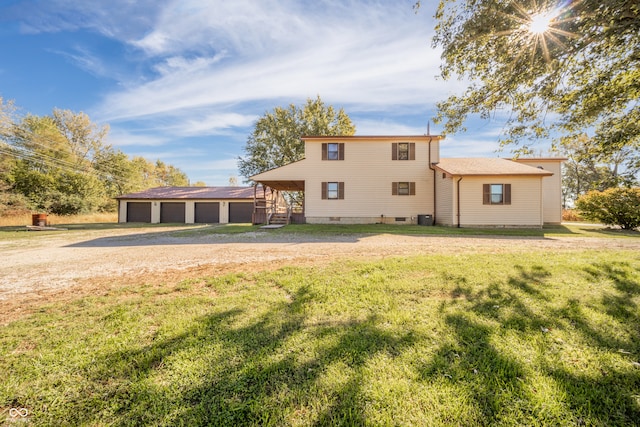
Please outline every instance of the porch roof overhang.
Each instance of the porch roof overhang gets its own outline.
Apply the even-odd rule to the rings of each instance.
[[[258,180],[256,181],[271,188],[280,191],[305,191],[305,180]]]

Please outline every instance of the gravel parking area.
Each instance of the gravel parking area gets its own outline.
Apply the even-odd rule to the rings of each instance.
[[[274,234],[267,230],[256,232],[230,235],[196,233],[192,236],[176,236],[167,228],[138,228],[75,232],[44,233],[26,238],[0,241],[0,302],[4,308],[19,305],[28,300],[47,298],[54,294],[76,294],[96,290],[106,283],[136,283],[158,279],[166,281],[220,274],[236,271],[256,271],[273,269],[286,265],[311,265],[324,264],[347,257],[351,259],[377,259],[387,257],[436,253],[500,252],[529,251],[537,249],[568,251],[589,248],[631,249],[640,251],[640,239],[557,238],[408,236],[383,234],[377,235],[349,235],[321,236],[298,234]]]

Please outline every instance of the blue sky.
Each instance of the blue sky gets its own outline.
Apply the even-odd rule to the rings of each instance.
[[[23,113],[47,115],[55,108],[86,112],[94,122],[111,126],[108,142],[131,156],[140,155],[152,160],[160,159],[182,169],[192,181],[203,181],[209,185],[227,185],[231,176],[238,176],[236,164],[256,119],[277,106],[298,105],[319,95],[326,104],[346,110],[360,135],[425,134],[437,101],[464,90],[464,82],[439,80],[440,52],[431,47],[433,2],[424,2],[419,14],[413,12],[413,0],[319,0],[315,1],[253,0],[1,0],[0,15],[0,97],[14,100]],[[504,120],[496,118],[484,121],[472,120],[467,123],[467,132],[449,136],[442,144],[441,154],[450,157],[495,156]],[[439,127],[431,124],[431,134],[439,134]]]

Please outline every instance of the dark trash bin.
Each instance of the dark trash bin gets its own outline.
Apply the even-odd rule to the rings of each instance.
[[[418,215],[418,225],[428,226],[432,226],[433,224],[433,216],[428,214],[424,214],[422,215]]]

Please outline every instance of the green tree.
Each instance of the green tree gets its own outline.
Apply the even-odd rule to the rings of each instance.
[[[154,163],[140,157],[130,159],[125,153],[114,149],[105,142],[109,127],[93,124],[86,114],[56,109],[51,116],[37,116],[29,114],[17,120],[14,109],[13,103],[5,103],[0,97],[0,211],[15,211],[26,204],[29,208],[61,214],[87,213],[92,211],[115,209],[113,197],[129,192],[137,191],[156,186],[188,186],[188,178],[182,171],[159,160]]]
[[[247,179],[251,176],[302,159],[304,155],[304,145],[300,138],[304,136],[325,136],[354,135],[355,127],[348,116],[342,108],[337,111],[331,106],[325,106],[319,95],[315,100],[307,99],[305,105],[300,107],[290,104],[287,108],[277,107],[271,112],[266,112],[264,116],[258,119],[252,132],[248,139],[244,149],[245,156],[239,158],[238,165],[240,173]]]
[[[619,226],[624,229],[634,229],[640,226],[640,188],[611,188],[602,192],[594,190],[579,198],[576,203],[576,207],[585,218],[603,223],[607,225]]]
[[[73,153],[74,161],[79,166],[84,164],[93,162],[95,156],[108,147],[104,142],[109,131],[109,125],[99,126],[91,121],[88,115],[82,112],[76,113],[69,110],[53,109],[52,119],[59,131],[65,138],[69,150]]]
[[[154,166],[154,172],[156,184],[155,186],[188,186],[189,181],[187,175],[185,174],[179,169],[171,165],[166,164],[160,160],[157,160]]]
[[[126,154],[119,150],[111,148],[100,151],[94,158],[94,167],[102,181],[104,185],[106,193],[110,197],[114,197],[135,191],[142,190],[144,186],[135,165]]]
[[[438,121],[444,123],[444,133],[461,130],[466,118],[473,114],[486,119],[499,109],[511,110],[503,144],[517,143],[520,151],[528,151],[530,142],[553,135],[575,138],[588,131],[590,145],[606,155],[628,149],[637,152],[640,138],[640,5],[637,0],[585,0],[560,3],[554,0],[440,0],[435,16],[437,22],[432,45],[442,49],[441,75],[444,79],[463,78],[470,82],[464,93],[451,96],[438,104]]]
[[[621,186],[630,187],[638,184],[637,174],[640,169],[640,158],[639,153],[627,148],[609,155],[604,155],[591,146],[587,137],[584,136],[580,138],[564,142],[561,152],[568,158],[563,167],[563,206],[567,206],[569,201],[574,201],[580,196],[591,190],[603,191],[609,188]]]
[[[56,171],[62,168],[76,168],[75,158],[64,135],[59,130],[54,120],[48,116],[27,115],[14,125],[8,138],[16,150],[19,157],[27,161],[32,168],[45,172],[50,171]]]
[[[5,176],[13,192],[23,195],[29,202],[32,209],[42,210],[58,214],[70,214],[87,213],[98,208],[105,203],[105,193],[103,185],[92,171],[79,166],[76,155],[72,151],[67,139],[59,130],[52,117],[27,115],[18,123],[14,125],[10,139],[13,144],[13,156],[17,159],[12,168]]]
[[[16,109],[14,104],[12,100],[6,101],[0,95],[0,139],[4,139],[10,132],[12,126],[15,120],[14,116],[15,116]]]

